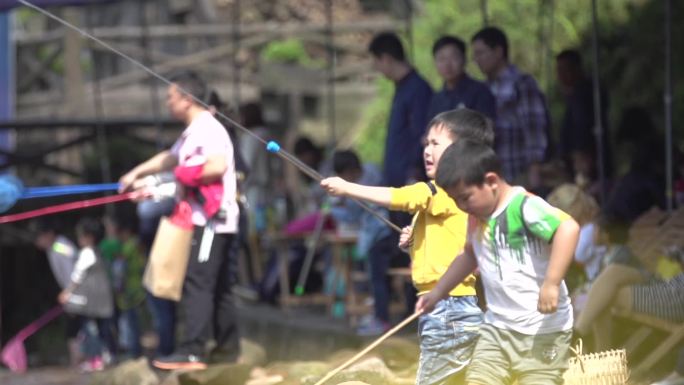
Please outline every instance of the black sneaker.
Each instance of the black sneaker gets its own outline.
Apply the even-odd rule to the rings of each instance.
[[[173,353],[171,355],[155,359],[152,363],[154,367],[164,370],[176,370],[180,369],[189,370],[202,370],[207,368],[207,364],[199,356],[191,354]]]

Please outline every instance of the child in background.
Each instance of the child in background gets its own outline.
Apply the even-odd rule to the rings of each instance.
[[[358,238],[356,248],[357,253],[368,260],[372,293],[374,301],[374,315],[367,322],[362,322],[356,333],[363,336],[382,334],[389,329],[390,321],[389,309],[390,295],[387,272],[392,256],[396,254],[396,240],[389,227],[349,199],[340,198],[332,205],[331,212],[338,224],[348,224],[358,228]],[[358,157],[352,150],[334,152],[333,159],[333,167],[336,174],[342,179],[368,186],[377,186],[380,182],[382,177],[379,171],[369,165],[362,165]],[[378,212],[387,219],[388,213],[384,208],[379,208]]]
[[[62,227],[57,221],[50,218],[41,218],[36,225],[37,235],[35,241],[35,246],[46,253],[51,269],[56,280],[61,289],[67,288],[70,283],[70,277],[77,259],[78,249],[74,243],[65,236],[58,232]],[[80,342],[78,339],[78,335],[81,324],[78,317],[67,314],[67,320],[66,333],[70,364],[74,367],[81,362],[82,356]]]
[[[595,199],[590,195],[582,190],[579,186],[572,184],[563,184],[552,191],[547,198],[548,203],[564,211],[575,219],[581,227],[577,248],[575,255],[575,261],[582,265],[585,271],[586,277],[589,282],[593,281],[598,275],[601,269],[602,257],[606,252],[605,246],[596,244],[597,222],[600,209]]]
[[[120,344],[133,358],[138,357],[142,354],[140,342],[140,320],[139,307],[144,302],[146,294],[142,284],[142,279],[145,263],[144,250],[136,235],[135,217],[128,218],[119,212],[116,216],[106,218],[105,222],[120,243],[120,250],[113,258],[111,262],[111,274],[115,300],[118,312],[117,322],[119,333]]]
[[[350,196],[395,210],[400,210],[414,214],[412,222],[413,239],[410,246],[412,279],[420,297],[430,291],[447,269],[454,257],[462,251],[466,236],[467,216],[444,191],[432,182],[422,182],[399,188],[364,186],[337,177],[323,180],[321,184],[331,195]],[[448,384],[458,381],[470,361],[477,337],[477,331],[482,319],[482,312],[478,306],[475,288],[475,276],[468,275],[464,282],[445,294],[445,300],[441,298],[434,310],[422,314],[419,320],[420,360],[416,381],[417,385]],[[492,123],[483,114],[467,109],[459,109],[442,113],[433,118],[429,125],[423,155],[426,174],[433,180],[437,171],[437,165],[445,149],[455,141],[469,139],[491,145],[494,137]]]
[[[114,260],[121,252],[122,247],[122,243],[119,238],[115,219],[111,216],[108,215],[103,218],[103,222],[105,233],[104,238],[98,243],[97,247],[100,256],[106,264],[106,265],[111,276],[111,267]]]
[[[511,384],[516,378],[519,384],[563,384],[563,372],[567,369],[573,322],[572,308],[563,277],[572,261],[579,233],[579,226],[571,217],[538,197],[532,196],[521,187],[509,185],[502,176],[501,162],[492,149],[484,144],[461,139],[449,147],[443,154],[438,167],[437,182],[471,218],[468,231],[468,240],[463,253],[455,259],[431,292],[421,297],[416,305],[416,311],[430,311],[454,287],[479,268],[487,301],[487,311],[466,377],[467,384],[488,385]]]
[[[575,320],[584,307],[591,284],[599,274],[602,268],[602,260],[609,250],[608,246],[597,242],[599,214],[600,209],[595,199],[576,184],[565,183],[554,189],[547,197],[547,202],[553,206],[558,208],[570,215],[580,226],[580,233],[574,259],[565,277],[566,284],[571,295]]]
[[[66,312],[79,316],[80,324],[89,328],[95,323],[100,340],[91,347],[86,353],[87,362],[83,369],[87,371],[102,370],[111,359],[116,350],[114,334],[109,321],[114,312],[113,300],[109,278],[103,261],[96,251],[96,247],[104,235],[104,229],[101,223],[94,218],[81,218],[76,227],[76,231],[79,247],[78,257],[69,278],[69,283],[58,296],[58,301],[63,305]],[[105,346],[100,346],[100,342],[104,342]]]

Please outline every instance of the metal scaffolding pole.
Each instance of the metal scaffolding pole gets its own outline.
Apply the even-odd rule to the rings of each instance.
[[[480,0],[480,8],[482,19],[482,23],[484,27],[488,26],[489,25],[488,16],[488,5],[487,0]]]
[[[413,26],[413,7],[411,1],[413,0],[405,0],[407,16],[406,14],[406,27],[409,49],[409,58],[411,63],[414,63],[415,58],[414,55],[414,49]]]
[[[93,77],[92,86],[94,109],[95,113],[97,145],[99,153],[99,159],[102,181],[107,183],[112,182],[111,165],[108,142],[105,129],[102,123],[105,113],[103,96],[101,84],[101,74],[100,67],[96,59],[96,52],[94,48],[94,44],[90,40],[89,47],[91,59],[93,67]],[[86,18],[89,24],[88,29],[92,30],[94,23],[94,19],[97,12],[97,5],[86,8]],[[108,214],[112,214],[113,206],[107,205],[105,208]]]
[[[605,174],[603,132],[604,128],[602,124],[601,109],[601,96],[599,78],[599,70],[600,66],[598,44],[598,25],[596,0],[592,0],[592,29],[593,73],[593,95],[594,117],[594,134],[596,138],[597,148],[596,147],[598,171],[600,186],[600,196],[602,204],[606,202],[605,179]]]
[[[241,0],[235,0],[233,7],[232,24],[232,31],[233,53],[232,58],[233,74],[232,78],[233,82],[233,93],[234,107],[238,112],[241,104],[241,90],[240,83],[241,79],[239,58],[238,56],[240,48],[240,22],[241,18],[240,14],[241,10]]]
[[[152,108],[152,112],[155,123],[155,128],[157,133],[156,138],[156,145],[158,150],[162,150],[164,146],[162,138],[162,132],[163,128],[161,122],[161,108],[158,95],[158,84],[156,79],[151,75],[149,76],[150,84],[149,90],[150,94],[150,101]],[[139,9],[141,25],[141,45],[143,49],[143,56],[142,61],[144,65],[149,66],[152,64],[149,34],[149,25],[146,12],[146,1],[139,1]]]
[[[665,132],[666,176],[666,198],[667,202],[666,206],[669,214],[673,211],[673,149],[672,104],[672,49],[671,45],[672,33],[671,22],[672,4],[672,0],[665,0],[664,20],[665,46],[664,60],[665,62],[664,95]]]
[[[327,79],[327,90],[328,112],[330,135],[329,147],[333,150],[337,145],[336,118],[335,113],[335,77],[336,55],[334,44],[333,19],[333,0],[327,0],[325,9],[326,11],[326,36],[328,56]]]

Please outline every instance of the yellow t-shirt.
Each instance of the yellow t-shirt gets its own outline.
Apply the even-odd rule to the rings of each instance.
[[[459,209],[454,202],[443,189],[435,185],[436,191],[434,195],[426,182],[420,182],[415,184],[399,188],[391,188],[391,201],[390,206],[391,210],[403,211],[415,214],[413,220],[413,241],[410,252],[412,260],[412,280],[419,293],[424,294],[433,288],[455,258],[462,253],[466,239],[468,215]],[[475,279],[474,275],[469,275],[465,280],[450,292],[450,296],[460,296],[475,295]]]

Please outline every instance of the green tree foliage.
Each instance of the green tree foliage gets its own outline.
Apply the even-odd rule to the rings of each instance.
[[[364,128],[355,147],[360,157],[366,162],[381,164],[383,160],[385,139],[386,137],[388,118],[390,110],[390,104],[394,90],[394,85],[389,81],[383,78],[378,78],[376,81],[377,94],[373,100],[365,109],[363,116]]]
[[[291,64],[295,64],[307,67],[321,67],[321,63],[312,59],[301,40],[293,38],[288,39],[273,41],[267,44],[261,51],[261,57],[264,61]]]

